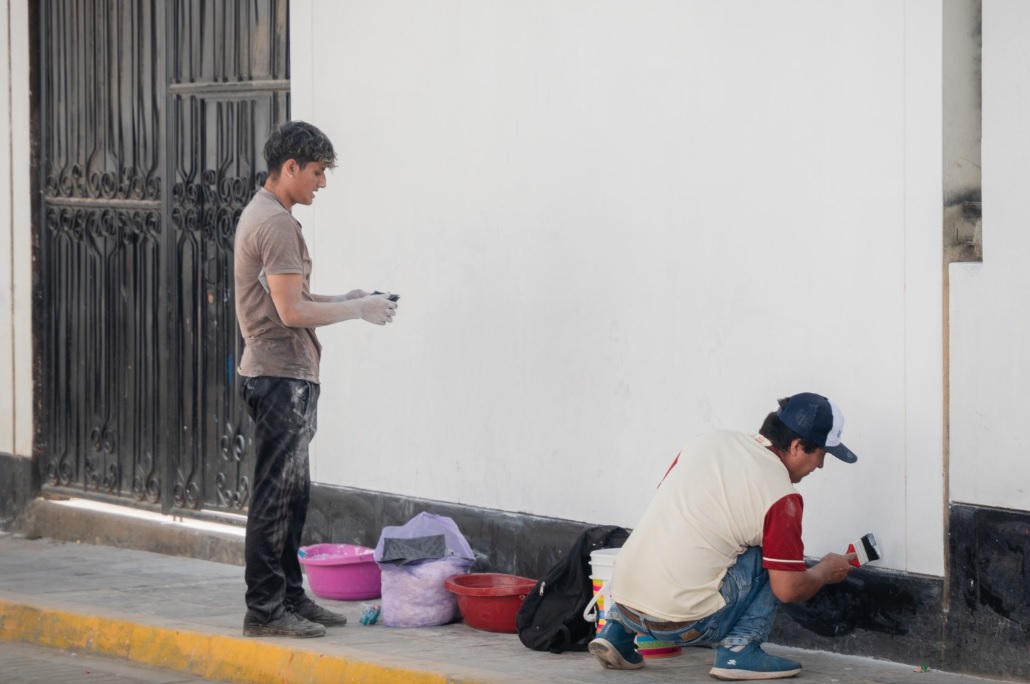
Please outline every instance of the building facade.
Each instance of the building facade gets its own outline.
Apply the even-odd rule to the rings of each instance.
[[[236,344],[226,280],[233,214],[263,176],[254,146],[271,124],[286,117],[310,120],[333,138],[341,159],[314,205],[297,211],[315,259],[314,289],[327,294],[361,287],[402,293],[398,318],[384,329],[352,322],[324,329],[322,413],[312,461],[315,488],[308,534],[317,540],[373,544],[382,528],[424,510],[451,515],[495,568],[538,576],[584,524],[633,525],[682,442],[716,427],[755,431],[778,397],[809,390],[831,396],[847,414],[846,441],[861,457],[853,467],[833,462],[798,486],[806,501],[805,550],[816,558],[872,530],[884,556],[849,583],[782,612],[775,637],[786,644],[932,663],[941,669],[1030,678],[1025,656],[1030,471],[1019,426],[1030,368],[1021,358],[1030,334],[1022,262],[1030,253],[1022,201],[1030,63],[1022,51],[1030,10],[1012,1],[746,2],[355,2],[225,3],[221,14],[200,15],[191,2],[131,3],[147,21],[109,24],[135,37],[146,24],[154,40],[109,40],[154,55],[152,75],[117,80],[119,51],[101,65],[52,51],[56,4],[8,1],[7,102],[0,155],[10,170],[0,190],[0,262],[10,264],[0,300],[0,462],[8,521],[34,496],[69,493],[172,513],[238,519],[247,506],[248,432],[233,393]],[[90,115],[72,133],[51,125],[58,107],[105,112],[125,130],[157,131],[158,197],[79,196],[47,181],[77,139],[87,168],[118,167],[114,134],[99,135]],[[155,212],[140,230],[103,229],[105,212]],[[77,210],[99,216],[76,237]]]

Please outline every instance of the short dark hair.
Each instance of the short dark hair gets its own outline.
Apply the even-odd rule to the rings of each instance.
[[[788,450],[795,439],[800,439],[802,448],[807,453],[812,453],[820,447],[804,440],[795,432],[784,424],[780,419],[777,410],[767,415],[760,429],[759,433],[770,441],[774,447],[783,451]],[[782,398],[777,401],[781,410],[789,399]]]
[[[289,121],[278,126],[272,131],[264,147],[264,157],[270,174],[277,175],[286,161],[293,159],[303,168],[309,162],[324,163],[328,169],[335,167],[336,154],[331,142],[323,132],[311,124],[301,121]]]

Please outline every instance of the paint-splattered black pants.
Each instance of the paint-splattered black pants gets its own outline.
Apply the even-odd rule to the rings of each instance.
[[[317,428],[316,413],[320,388],[318,384],[301,380],[276,377],[242,377],[241,395],[254,422],[255,469],[245,537],[245,559],[246,601],[249,616],[263,622],[280,617],[286,604],[300,603],[306,598],[298,555],[310,494],[309,444]]]

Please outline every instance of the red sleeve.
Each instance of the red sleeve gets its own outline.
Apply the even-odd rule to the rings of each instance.
[[[660,488],[661,484],[668,475],[677,464],[681,454],[681,452],[676,455],[676,456],[663,477],[661,482],[658,484]]]
[[[805,571],[807,567],[804,558],[804,548],[801,536],[802,530],[803,500],[800,494],[794,493],[783,497],[774,503],[767,512],[765,517],[762,548],[764,568],[769,569],[792,571]]]

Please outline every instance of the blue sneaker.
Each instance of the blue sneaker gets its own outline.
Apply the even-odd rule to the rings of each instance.
[[[791,677],[800,673],[802,667],[799,662],[771,655],[762,650],[759,642],[753,641],[738,653],[722,646],[718,647],[714,666],[709,674],[718,679],[738,681],[743,680],[762,680]]]
[[[603,667],[607,669],[627,670],[640,669],[644,667],[643,657],[638,651],[635,645],[635,634],[626,630],[621,623],[609,619],[595,639],[590,642],[588,649],[598,660]]]

